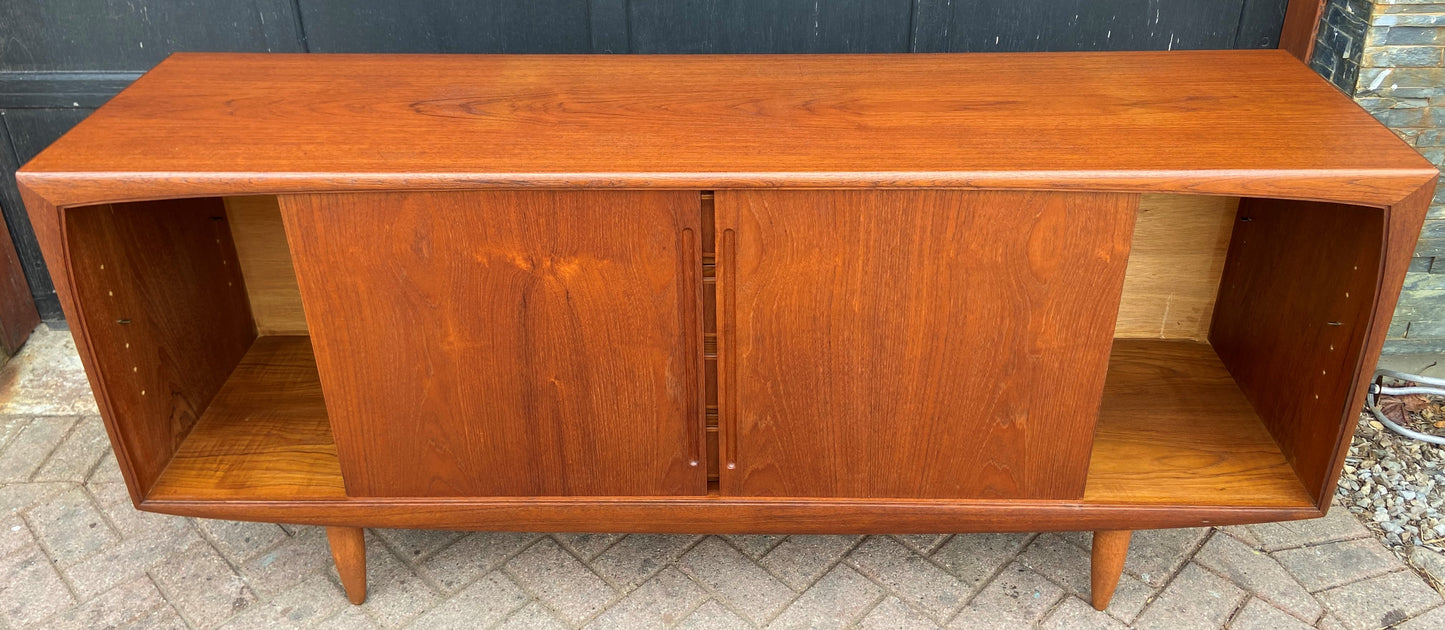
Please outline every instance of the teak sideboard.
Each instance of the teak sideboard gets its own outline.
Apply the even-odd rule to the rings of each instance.
[[[325,525],[348,597],[365,598],[363,527],[633,532],[866,533],[1094,530],[1093,603],[1108,604],[1133,530],[1315,518],[1325,513],[1438,175],[1433,165],[1283,51],[825,56],[537,56],[173,55],[25,166],[17,177],[136,507],[176,515]]]

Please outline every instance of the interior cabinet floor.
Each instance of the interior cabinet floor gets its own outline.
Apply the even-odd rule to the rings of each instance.
[[[183,499],[344,499],[345,491],[309,336],[264,336],[258,338],[188,435],[155,485],[150,496]]]
[[[1084,502],[1183,505],[1309,506],[1313,502],[1275,442],[1209,344],[1187,341],[1129,339],[1114,341],[1096,429]]]
[[[1205,343],[1136,339],[1114,341],[1084,497],[1085,503],[1142,503],[1168,505],[1310,506],[1310,499],[1281,452],[1210,347]],[[179,449],[148,498],[156,500],[334,500],[346,497],[308,336],[260,337]]]

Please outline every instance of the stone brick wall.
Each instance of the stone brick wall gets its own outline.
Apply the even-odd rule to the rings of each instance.
[[[1328,0],[1311,65],[1434,163],[1445,164],[1445,0]],[[1385,353],[1445,353],[1445,190],[1438,190],[1419,242],[1385,346]]]
[[[1327,0],[1316,40],[1316,48],[1309,64],[1324,77],[1346,92],[1353,93],[1359,73],[1361,56],[1372,7],[1371,0]]]

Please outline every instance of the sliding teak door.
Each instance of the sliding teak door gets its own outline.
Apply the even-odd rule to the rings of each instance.
[[[282,198],[282,208],[348,494],[355,496],[522,496],[685,495],[706,493],[700,377],[702,362],[699,193],[690,192],[560,191],[481,191],[331,194]]]
[[[717,191],[720,449],[720,489],[723,495],[892,498],[1079,498],[1082,494],[1137,203],[1134,195],[933,190],[859,191],[758,191]]]

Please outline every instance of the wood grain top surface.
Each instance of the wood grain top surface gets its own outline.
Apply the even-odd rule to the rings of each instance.
[[[1432,166],[1350,100],[1282,50],[1100,53],[658,56],[176,54],[166,60],[22,168],[21,181],[57,206],[165,194],[226,194],[371,188],[569,186],[719,188],[753,186],[937,186],[1175,191],[1353,200],[1387,206],[1435,176]]]

